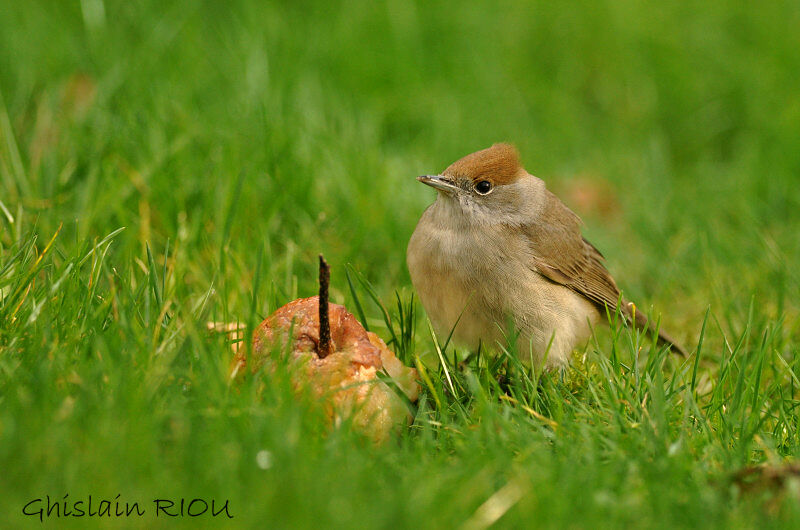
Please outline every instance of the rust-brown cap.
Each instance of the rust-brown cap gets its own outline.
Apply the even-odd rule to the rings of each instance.
[[[443,175],[460,178],[469,178],[476,182],[486,179],[496,185],[510,184],[526,173],[520,164],[518,151],[513,145],[506,143],[499,143],[487,148],[468,155],[453,163],[444,171]]]

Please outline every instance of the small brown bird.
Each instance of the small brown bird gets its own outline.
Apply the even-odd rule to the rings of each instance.
[[[420,181],[438,190],[437,199],[423,214],[409,242],[407,261],[413,285],[437,333],[447,337],[452,330],[455,343],[474,349],[506,340],[504,331],[510,321],[518,332],[517,350],[524,361],[544,362],[547,367],[565,366],[573,349],[588,339],[593,325],[605,319],[606,313],[614,314],[621,299],[618,287],[604,266],[602,254],[581,235],[579,217],[548,190],[542,180],[529,174],[521,167],[516,149],[509,144],[497,144],[467,156],[450,165],[441,175],[417,177]],[[653,324],[631,304],[623,301],[618,310],[639,329],[653,332]],[[658,329],[658,339],[684,355],[684,350],[665,332]]]

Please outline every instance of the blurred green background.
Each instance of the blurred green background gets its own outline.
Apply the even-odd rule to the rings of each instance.
[[[0,1],[0,470],[0,516],[14,525],[40,523],[18,514],[26,499],[49,494],[128,496],[213,494],[235,498],[236,524],[304,527],[320,517],[335,526],[454,525],[467,520],[514,468],[539,494],[517,503],[500,523],[587,526],[599,518],[615,524],[717,526],[787,523],[756,502],[743,508],[712,484],[719,473],[740,465],[797,454],[795,368],[800,284],[800,10],[798,2],[523,2],[342,2]],[[413,176],[439,171],[457,158],[502,140],[517,144],[527,170],[543,179],[586,223],[584,234],[607,256],[609,269],[630,298],[654,311],[675,336],[694,349],[709,307],[707,346],[714,361],[700,368],[712,386],[739,339],[748,355],[779,355],[790,372],[742,383],[751,391],[757,427],[734,452],[740,435],[723,429],[681,449],[674,469],[637,434],[591,413],[555,434],[518,420],[526,414],[492,398],[464,410],[475,416],[442,416],[380,453],[341,434],[307,440],[315,428],[302,407],[276,392],[270,400],[247,392],[231,395],[223,380],[227,346],[202,335],[202,321],[262,318],[284,302],[316,292],[316,254],[323,252],[333,267],[333,300],[353,304],[343,270],[350,263],[390,306],[396,290],[405,304],[412,294],[404,252],[415,223],[434,195]],[[761,383],[780,394],[785,438],[752,451],[766,437],[757,402]],[[422,357],[435,351],[420,310],[414,347]],[[278,464],[266,473],[254,465],[256,452],[270,446]],[[671,449],[682,428],[671,425],[660,434]],[[736,393],[719,378],[720,404]],[[752,374],[752,364],[731,361],[732,369]],[[377,307],[368,316],[385,339]],[[602,331],[597,353],[603,358],[609,333]],[[572,464],[588,454],[581,477]],[[110,245],[102,238],[123,226]],[[489,415],[505,426],[492,431]],[[38,258],[61,226],[53,246]]]

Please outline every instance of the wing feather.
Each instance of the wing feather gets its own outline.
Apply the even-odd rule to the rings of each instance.
[[[523,227],[529,241],[533,259],[532,266],[541,274],[552,281],[565,286],[580,294],[595,304],[602,313],[616,311],[618,306],[625,318],[637,328],[647,332],[656,332],[660,342],[671,346],[685,357],[688,353],[665,331],[652,322],[641,312],[632,310],[634,305],[620,299],[620,292],[615,282],[605,267],[603,255],[581,235],[581,220],[551,192],[547,191],[541,217],[547,222],[532,223]]]
[[[527,225],[523,227],[530,242],[531,250],[534,258],[533,265],[538,272],[552,281],[565,286],[582,295],[597,305],[601,311],[605,312],[606,305],[612,311],[616,308],[619,301],[620,292],[615,282],[603,264],[604,259],[601,253],[582,236],[580,228],[581,223],[580,218],[548,190],[541,218],[547,221]]]

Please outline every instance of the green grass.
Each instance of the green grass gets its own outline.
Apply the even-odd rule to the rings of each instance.
[[[742,494],[730,475],[748,464],[789,462],[799,454],[800,198],[800,9],[795,2],[586,2],[416,3],[396,2],[120,2],[104,0],[22,2],[0,0],[0,527],[41,527],[38,519],[21,515],[25,503],[38,497],[139,501],[149,512],[142,518],[92,519],[92,526],[207,527],[211,518],[154,518],[152,498],[229,499],[233,527],[483,527],[494,519],[503,527],[788,527],[800,525],[797,483]],[[499,140],[517,143],[527,169],[541,178],[586,220],[585,235],[608,257],[608,266],[627,296],[654,313],[695,354],[686,360],[665,354],[627,329],[601,329],[565,374],[531,372],[503,353],[457,365],[450,346],[440,362],[422,308],[414,304],[404,257],[408,238],[432,194],[413,179]],[[256,322],[284,303],[316,291],[316,255],[322,251],[332,267],[332,299],[356,313],[356,294],[370,326],[412,363],[419,357],[427,375],[412,427],[379,449],[344,428],[327,433],[313,404],[293,397],[288,381],[260,376],[232,390],[225,381],[230,352],[223,338],[205,332],[206,320]],[[45,525],[84,527],[88,519],[49,519]],[[391,326],[361,281],[360,275],[387,309]]]

